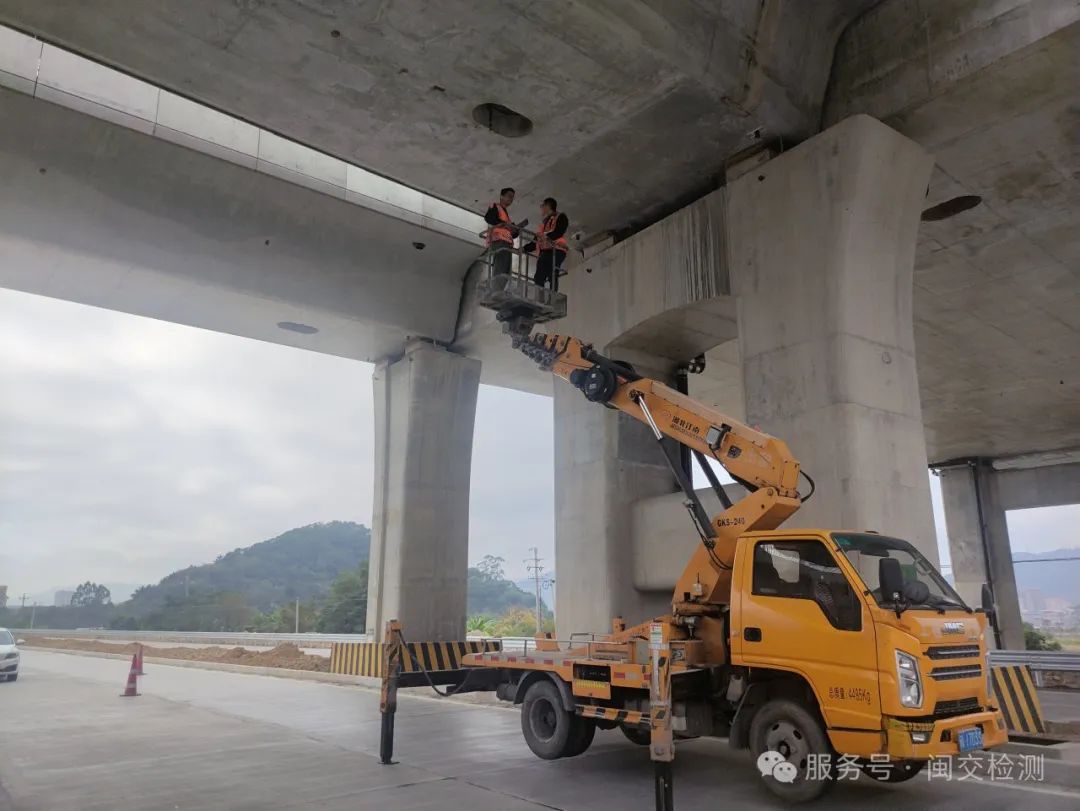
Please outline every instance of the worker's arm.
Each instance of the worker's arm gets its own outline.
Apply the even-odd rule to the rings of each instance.
[[[569,227],[568,217],[564,213],[560,213],[557,217],[555,227],[545,235],[549,240],[553,241],[562,237],[565,235]]]
[[[710,519],[704,513],[685,475],[673,464],[673,470],[687,498],[687,504],[704,542],[690,562],[676,588],[675,606],[726,602],[736,537],[747,531],[775,528],[801,505],[798,489],[799,465],[783,441],[748,426],[657,381],[637,375],[629,366],[610,360],[572,336],[538,334],[519,342],[519,349],[546,369],[574,385],[591,401],[617,409],[647,424],[659,436],[672,438],[703,457],[717,460],[750,494],[732,505],[720,488],[716,490],[726,509]]]
[[[485,214],[484,219],[488,225],[497,225],[501,222],[499,215],[498,210],[496,205],[491,205]]]

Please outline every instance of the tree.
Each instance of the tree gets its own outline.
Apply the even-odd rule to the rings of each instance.
[[[522,607],[514,607],[496,620],[493,626],[493,634],[500,637],[533,637],[536,632],[536,618],[535,611]],[[554,622],[550,617],[543,622],[543,631],[554,631]]]
[[[482,577],[488,580],[500,581],[505,579],[503,565],[505,562],[504,558],[490,555],[485,555],[481,561],[475,567]]]
[[[366,561],[357,568],[341,573],[332,583],[328,602],[319,614],[315,624],[316,630],[323,633],[365,633],[368,575],[368,565]]]
[[[500,616],[513,606],[530,607],[535,605],[535,597],[521,589],[511,581],[503,579],[502,558],[487,556],[475,566],[468,569],[468,591],[467,610],[470,615]]]
[[[70,601],[70,606],[82,607],[111,605],[111,594],[108,587],[88,581],[77,587]]]
[[[1026,650],[1041,651],[1061,651],[1062,647],[1061,643],[1053,638],[1050,634],[1035,628],[1029,623],[1023,623],[1025,646]]]
[[[466,634],[483,635],[492,636],[495,623],[494,618],[483,614],[476,614],[468,617],[466,623]]]

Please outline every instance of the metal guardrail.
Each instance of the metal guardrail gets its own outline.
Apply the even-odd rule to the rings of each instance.
[[[994,650],[989,652],[991,666],[1018,665],[1027,665],[1034,671],[1080,671],[1080,654],[1055,651],[1026,651]]]
[[[365,634],[277,633],[238,632],[183,632],[86,629],[49,629],[45,628],[25,629],[11,628],[11,632],[19,636],[35,635],[62,638],[138,641],[155,641],[179,643],[264,646],[269,647],[286,642],[292,642],[302,647],[329,647],[332,642],[367,642],[370,638]]]

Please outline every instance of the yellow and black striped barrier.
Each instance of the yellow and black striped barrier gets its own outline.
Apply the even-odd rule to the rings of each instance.
[[[483,641],[423,642],[406,643],[407,654],[402,657],[401,672],[408,673],[443,671],[460,669],[462,658],[467,654],[500,650],[501,644],[496,640]],[[330,673],[379,678],[383,676],[384,644],[371,642],[356,643],[352,642],[340,643],[336,642],[331,645]]]
[[[647,713],[636,711],[590,705],[575,705],[575,713],[583,717],[610,721],[627,726],[633,726],[646,729],[651,727],[651,716]]]
[[[1027,665],[1005,665],[991,667],[994,691],[1009,731],[1030,734],[1045,733],[1045,726],[1040,703],[1030,669]]]

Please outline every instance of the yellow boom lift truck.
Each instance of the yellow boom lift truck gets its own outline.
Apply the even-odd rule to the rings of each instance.
[[[985,637],[993,613],[986,588],[981,609],[969,608],[933,566],[909,542],[863,530],[784,529],[780,526],[812,494],[813,486],[783,441],[754,429],[600,354],[574,337],[529,332],[529,316],[507,319],[516,346],[535,362],[580,390],[589,401],[633,416],[648,425],[668,459],[700,541],[676,584],[670,614],[630,626],[615,617],[611,633],[575,645],[542,638],[523,652],[503,650],[465,655],[458,671],[439,674],[455,690],[495,690],[498,698],[521,706],[521,725],[526,744],[541,759],[578,756],[590,746],[596,729],[620,728],[629,740],[648,747],[654,766],[657,811],[671,811],[674,739],[717,735],[765,764],[767,787],[789,803],[814,799],[831,785],[839,755],[854,757],[869,777],[897,783],[915,777],[930,758],[994,747],[1008,738],[991,686]],[[387,628],[383,761],[390,762],[396,685],[432,683],[431,674],[401,673],[402,658],[412,656],[396,622]],[[666,437],[688,446],[723,508],[710,519]],[[707,460],[717,460],[749,494],[732,504]],[[807,479],[810,494],[800,496],[799,477]]]

